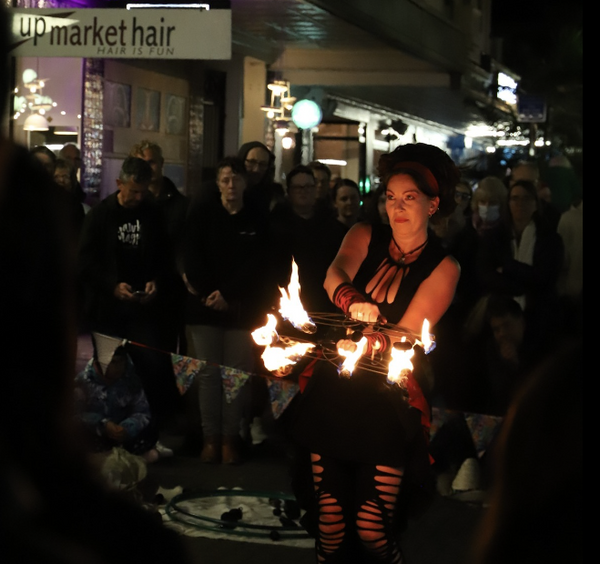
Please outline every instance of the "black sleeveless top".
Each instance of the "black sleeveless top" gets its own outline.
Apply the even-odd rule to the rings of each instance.
[[[350,379],[340,378],[336,366],[328,362],[320,362],[301,397],[292,429],[294,439],[301,445],[313,452],[343,460],[403,467],[416,449],[422,453],[424,437],[420,423],[420,412],[408,405],[403,390],[387,384],[385,375],[358,368]],[[415,262],[408,265],[402,265],[394,261],[389,253],[392,231],[389,225],[373,225],[367,256],[361,265],[353,281],[354,286],[376,304],[389,323],[397,323],[402,317],[420,285],[432,272],[447,254],[432,237]],[[388,299],[395,294],[395,300]]]

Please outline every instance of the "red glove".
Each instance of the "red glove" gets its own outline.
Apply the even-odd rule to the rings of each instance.
[[[386,335],[382,333],[378,332],[373,332],[375,333],[370,333],[364,336],[367,338],[367,347],[364,354],[369,355],[373,352],[377,354],[384,354],[386,350],[390,349],[391,345],[390,338]]]
[[[344,314],[348,315],[350,306],[355,303],[365,303],[369,301],[349,282],[343,282],[335,289],[332,302],[345,313]]]

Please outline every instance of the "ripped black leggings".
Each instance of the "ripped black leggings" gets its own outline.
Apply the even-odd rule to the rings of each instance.
[[[403,474],[402,468],[339,461],[316,454],[311,454],[312,469],[318,515],[318,534],[316,544],[317,563],[361,563],[365,562],[399,564],[403,561],[393,525],[398,496]]]

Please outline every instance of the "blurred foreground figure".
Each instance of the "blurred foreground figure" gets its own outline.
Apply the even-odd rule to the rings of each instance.
[[[583,411],[582,406],[583,358],[582,341],[567,342],[538,366],[509,409],[495,454],[495,477],[490,506],[478,535],[475,564],[566,563],[583,562],[582,514],[583,454]]]
[[[74,280],[75,239],[64,220],[64,199],[57,196],[59,189],[45,172],[35,166],[26,149],[14,145],[0,135],[0,301],[0,309],[4,330],[0,350],[3,360],[3,389],[0,399],[0,541],[3,563],[88,563],[109,564],[139,562],[162,562],[168,553],[169,562],[191,562],[178,536],[158,523],[154,515],[107,490],[88,463],[87,454],[73,424],[73,387],[75,349]],[[3,97],[9,91],[6,59],[8,34],[5,9],[0,5],[0,108],[6,108]],[[36,367],[28,366],[29,358],[36,358]]]

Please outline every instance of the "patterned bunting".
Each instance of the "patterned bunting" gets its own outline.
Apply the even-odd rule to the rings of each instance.
[[[481,458],[486,450],[498,433],[503,418],[499,416],[488,415],[475,413],[464,413],[465,419],[470,431],[478,456]]]
[[[293,381],[279,378],[267,378],[267,382],[271,406],[274,419],[278,419],[283,412],[300,389],[299,384]]]
[[[207,363],[204,361],[177,354],[171,353],[171,357],[176,384],[180,394],[185,394],[192,384],[195,377],[203,370]]]
[[[432,440],[441,427],[445,424],[451,419],[460,415],[460,412],[440,408],[436,407],[432,407],[432,417],[430,431],[430,441]]]
[[[221,366],[221,375],[223,382],[223,386],[227,403],[231,403],[237,396],[240,390],[247,381],[251,377],[250,373],[239,370],[229,367]]]

